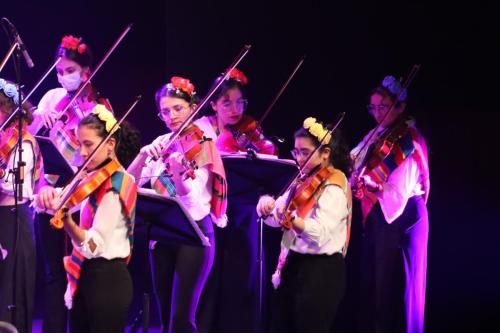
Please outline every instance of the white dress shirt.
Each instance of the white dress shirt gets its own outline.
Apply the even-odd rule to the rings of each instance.
[[[308,254],[327,254],[342,253],[346,244],[347,232],[347,224],[349,216],[349,211],[346,196],[343,190],[338,185],[328,184],[325,188],[318,201],[304,219],[305,229],[300,235],[292,229],[284,231],[282,239],[282,246],[299,253]],[[288,192],[276,199],[275,210],[284,206]],[[279,222],[274,219],[273,214],[266,219],[265,223],[273,227],[280,227]]]
[[[85,258],[90,259],[100,257],[107,259],[122,258],[126,258],[130,253],[130,243],[128,237],[128,233],[127,220],[123,210],[122,204],[120,200],[119,194],[114,191],[109,191],[103,197],[96,210],[92,227],[88,230],[84,230],[85,234],[85,240],[80,244],[73,241],[73,245]],[[90,239],[97,246],[92,252],[89,246]],[[83,208],[88,202],[88,197],[82,204]]]

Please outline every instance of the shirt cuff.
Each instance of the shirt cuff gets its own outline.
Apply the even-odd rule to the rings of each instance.
[[[85,239],[81,243],[77,243],[74,241],[72,241],[73,245],[77,248],[79,252],[87,258],[93,258],[97,257],[102,253],[103,241],[100,235],[96,232],[92,230],[84,230]],[[89,243],[91,239],[96,246],[93,252],[91,249]]]

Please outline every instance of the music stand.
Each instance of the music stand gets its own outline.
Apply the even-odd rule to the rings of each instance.
[[[221,156],[226,172],[228,185],[230,187],[228,191],[230,198],[236,198],[244,196],[248,193],[254,193],[276,195],[280,193],[299,170],[295,161],[286,159],[279,159],[272,155],[260,154],[256,154],[256,158],[249,158],[249,154],[243,154],[229,154]],[[258,196],[255,202],[257,205]]]
[[[157,194],[153,189],[139,188],[138,193],[137,202],[135,232],[145,232],[146,244],[144,256],[148,274],[150,274],[151,270],[148,254],[149,248],[149,241],[152,240],[169,243],[173,242],[177,243],[201,246],[210,246],[210,242],[190,215],[179,199],[175,198],[167,197]],[[143,301],[143,332],[148,332],[149,326],[149,295],[151,291],[151,277],[146,285]],[[130,330],[131,333],[136,330]]]
[[[44,168],[44,172],[47,174],[55,175],[59,176],[53,187],[60,187],[64,186],[68,183],[75,172],[71,166],[55,146],[51,139],[48,137],[39,136],[35,136],[39,146],[43,158]]]
[[[295,161],[284,159],[279,159],[275,156],[262,154],[255,154],[251,155],[238,153],[238,154],[221,155],[225,169],[229,188],[228,191],[229,197],[228,202],[229,206],[233,200],[237,201],[240,198],[244,198],[257,205],[260,196],[266,194],[276,196],[285,188],[289,185],[290,181],[294,178],[298,171],[298,167]],[[262,309],[263,287],[263,219],[259,219],[258,249],[257,260],[258,264],[257,271],[258,276],[257,319],[257,332],[261,332],[262,326],[263,307]]]

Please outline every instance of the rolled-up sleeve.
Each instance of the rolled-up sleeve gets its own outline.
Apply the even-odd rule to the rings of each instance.
[[[96,211],[92,227],[88,230],[85,230],[85,240],[80,244],[72,243],[87,259],[99,257],[107,250],[110,245],[116,246],[116,244],[111,244],[114,234],[121,224],[124,224],[124,216],[118,193],[111,191],[104,195]],[[94,250],[92,251],[89,244],[91,240],[96,246]]]

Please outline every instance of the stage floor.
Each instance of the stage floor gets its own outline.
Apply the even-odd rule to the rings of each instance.
[[[41,333],[42,322],[41,319],[34,319],[33,322],[32,333]],[[159,327],[150,327],[148,331],[150,333],[160,333],[161,331]],[[130,328],[129,325],[126,330],[126,332],[129,332]],[[138,332],[143,332],[142,328],[137,331]]]

